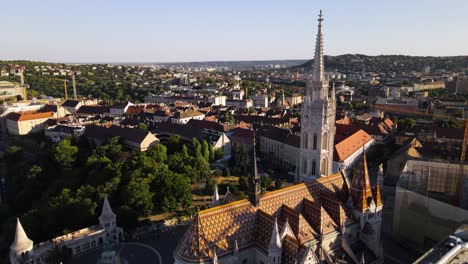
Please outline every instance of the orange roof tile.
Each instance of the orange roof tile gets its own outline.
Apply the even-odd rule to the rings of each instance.
[[[366,144],[372,140],[372,137],[363,130],[361,129],[355,133],[335,145],[335,161],[344,161],[361,148]]]
[[[39,119],[47,119],[51,117],[53,117],[53,112],[45,112],[27,111],[29,112],[16,113],[12,113],[8,114],[6,118],[10,120],[17,121],[23,121]]]

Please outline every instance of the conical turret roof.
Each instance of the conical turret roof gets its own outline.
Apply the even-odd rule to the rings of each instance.
[[[113,212],[110,205],[108,200],[107,195],[106,195],[104,199],[102,210],[101,214],[99,218],[100,221],[109,221],[113,220],[116,216]]]
[[[16,230],[15,237],[14,241],[10,247],[11,251],[18,253],[21,253],[29,251],[33,249],[33,241],[29,239],[24,230],[19,220],[19,218],[17,218]]]

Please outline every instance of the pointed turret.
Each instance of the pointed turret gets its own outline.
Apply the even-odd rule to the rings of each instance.
[[[283,225],[280,236],[281,241],[288,235],[292,238],[296,239],[296,237],[289,224],[289,222],[287,218],[285,222]]]
[[[223,202],[226,203],[227,203],[227,199],[230,193],[230,189],[229,186],[227,186],[226,191]]]
[[[102,222],[108,222],[114,220],[115,220],[116,216],[113,212],[109,203],[107,195],[106,195],[104,199],[101,215],[99,217],[99,221]]]
[[[268,255],[269,263],[274,264],[281,264],[282,246],[282,244],[279,231],[277,222],[277,218],[275,218],[275,219],[271,236],[271,238],[268,249]]]
[[[384,165],[380,164],[378,173],[377,180],[375,188],[375,192],[374,199],[377,207],[378,206],[383,206],[381,190],[381,186],[383,183],[383,166]]]
[[[324,68],[323,47],[323,42],[322,23],[323,19],[322,10],[320,10],[318,21],[319,21],[318,26],[318,31],[316,39],[315,55],[314,60],[312,72],[312,76],[314,81],[322,81],[325,79],[324,72]]]
[[[277,222],[277,218],[275,218],[275,220],[271,237],[270,243],[270,247],[282,248],[281,247],[281,240],[278,226]]]
[[[218,190],[218,186],[216,183],[214,186],[214,192],[213,194],[211,206],[216,206],[220,204],[220,200]]]
[[[366,156],[365,151],[363,151],[363,154],[357,164],[355,174],[352,180],[350,193],[354,204],[354,208],[362,212],[364,212],[368,208],[369,204],[373,197],[372,196],[371,186],[368,171]]]
[[[249,193],[248,195],[250,203],[256,207],[259,205],[260,195],[261,192],[260,187],[260,177],[258,176],[257,169],[256,157],[256,153],[255,134],[254,137],[254,141],[252,153],[250,157],[251,158],[250,160],[251,170],[249,178]]]
[[[215,264],[218,264],[218,258],[216,253],[216,249],[214,249],[213,252],[213,262],[211,263]]]
[[[33,241],[29,239],[24,230],[19,220],[19,218],[17,218],[16,230],[14,242],[12,244],[10,248],[11,252],[16,254],[19,255],[22,253],[30,251],[33,249]]]
[[[241,263],[239,262],[240,260],[239,251],[238,244],[237,240],[235,240],[235,244],[233,252],[234,252],[234,258],[233,263]]]

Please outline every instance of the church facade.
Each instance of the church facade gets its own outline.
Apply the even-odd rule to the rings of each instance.
[[[259,264],[361,263],[365,261],[372,262],[383,262],[383,256],[380,234],[382,218],[381,180],[373,188],[370,183],[365,154],[358,160],[356,172],[351,180],[341,173],[332,174],[333,143],[335,118],[335,107],[334,96],[329,94],[328,82],[323,71],[323,53],[322,16],[320,13],[314,68],[308,81],[302,112],[301,144],[299,162],[299,171],[295,185],[271,192],[260,193],[260,179],[257,173],[255,146],[250,154],[251,170],[249,178],[248,198],[241,200],[228,191],[224,199],[220,199],[216,189],[211,208],[199,212],[180,241],[174,253],[175,264],[203,263],[224,264],[246,263]]]
[[[17,221],[15,238],[10,248],[10,264],[31,263],[47,263],[47,257],[55,248],[64,246],[69,249],[72,255],[79,254],[102,246],[106,244],[119,242],[123,240],[123,229],[117,226],[116,217],[111,208],[107,197],[105,197],[101,214],[99,217],[99,224],[94,226],[89,227],[34,245],[33,241],[28,238],[18,218]]]

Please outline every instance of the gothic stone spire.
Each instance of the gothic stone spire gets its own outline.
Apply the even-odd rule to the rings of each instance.
[[[260,196],[260,179],[257,172],[256,156],[256,152],[255,147],[256,149],[255,138],[255,133],[254,135],[254,141],[252,153],[250,157],[251,158],[250,162],[251,170],[249,178],[249,200],[256,208],[259,204]]]
[[[318,31],[316,39],[315,55],[314,60],[312,72],[312,76],[314,81],[322,81],[325,79],[324,76],[324,67],[323,46],[324,46],[323,41],[322,24],[323,18],[322,11],[320,10],[318,21],[319,21],[318,26]]]

